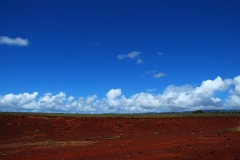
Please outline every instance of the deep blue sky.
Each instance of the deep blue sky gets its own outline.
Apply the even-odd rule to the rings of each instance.
[[[145,92],[150,89],[155,89],[152,95],[162,94],[169,85],[179,86],[190,85],[194,87],[200,87],[203,81],[216,79],[219,75],[223,80],[228,78],[233,79],[240,74],[240,68],[239,64],[240,54],[240,1],[236,0],[121,0],[61,0],[57,1],[51,0],[0,0],[0,36],[14,39],[18,37],[30,42],[25,46],[12,45],[5,43],[0,44],[0,95],[4,96],[10,94],[16,95],[26,93],[38,92],[38,98],[47,93],[56,95],[62,92],[69,96],[74,96],[76,101],[79,97],[86,97],[97,94],[97,100],[102,100],[111,89],[121,89],[121,94],[128,98],[138,93]],[[223,103],[229,95],[230,90],[219,95]],[[130,59],[127,55],[134,52],[140,53],[135,57]],[[153,76],[160,73],[164,76],[158,78]],[[125,55],[123,59],[118,59],[118,55]],[[135,64],[141,58],[141,64]],[[230,88],[234,89],[237,83]],[[218,94],[217,90],[213,97]]]

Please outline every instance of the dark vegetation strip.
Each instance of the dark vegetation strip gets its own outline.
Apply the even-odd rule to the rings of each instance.
[[[197,113],[193,111],[194,112],[190,112],[168,113],[164,113],[142,114],[80,114],[74,113],[76,114],[64,113],[52,113],[28,112],[0,112],[0,116],[38,116],[57,117],[71,117],[82,118],[86,117],[103,118],[159,118],[178,117],[194,117],[213,116],[240,116],[240,112],[215,112],[207,113],[203,112],[201,113]]]

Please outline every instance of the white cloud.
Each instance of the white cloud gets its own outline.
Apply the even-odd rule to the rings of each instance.
[[[156,78],[160,78],[166,75],[163,73],[154,73],[153,77]]]
[[[97,97],[97,95],[95,95],[91,96],[87,97],[86,103],[87,102],[89,104],[93,102]]]
[[[105,113],[114,112],[116,113],[120,110],[125,113],[139,112],[166,111],[179,111],[203,109],[213,109],[236,108],[240,109],[240,98],[239,94],[240,76],[238,76],[233,79],[228,79],[222,80],[222,78],[218,77],[213,80],[209,80],[203,81],[201,85],[196,87],[189,85],[178,86],[170,85],[161,93],[154,94],[155,89],[149,90],[146,92],[137,93],[129,97],[124,96],[121,89],[112,89],[107,93],[105,98],[101,99],[97,99],[97,95],[91,95],[93,96],[75,98],[72,96],[67,97],[65,93],[61,92],[55,95],[48,93],[37,99],[38,92],[31,93],[26,93],[14,95],[15,94],[8,94],[0,97],[0,111],[24,111],[28,110],[42,112],[60,112],[95,113]],[[218,92],[229,92],[230,94],[225,101],[219,97],[216,96]],[[229,89],[231,85],[235,86],[234,90]]]
[[[165,76],[165,74],[161,72],[158,72],[158,70],[148,70],[150,71],[146,71],[145,74],[145,75],[152,74],[153,74],[153,77],[156,78],[160,78],[164,76]]]
[[[203,81],[200,87],[197,87],[195,91],[197,95],[198,94],[201,93],[207,95],[211,95],[216,91],[224,91],[229,88],[229,87],[232,83],[233,82],[229,79],[225,79],[227,80],[222,81],[222,78],[218,76],[215,80],[209,80]]]
[[[226,101],[226,106],[228,106],[240,109],[240,97],[236,95],[233,95],[229,96],[229,97]]]
[[[230,93],[235,95],[240,96],[240,76],[238,76],[234,78],[233,82],[235,86],[235,90],[230,90]]]
[[[162,56],[164,54],[162,52],[158,52],[158,55]]]
[[[223,107],[223,106],[219,100],[214,97],[214,92],[211,93],[213,94],[207,94],[209,95],[203,94],[208,91],[198,92],[198,86],[197,88],[193,88],[193,87],[189,85],[186,85],[184,86],[179,87],[175,86],[168,86],[165,90],[163,94],[161,95],[164,106],[165,104],[165,109],[176,110],[187,110],[206,109],[211,109],[215,108],[217,109]]]
[[[129,58],[133,59],[137,57],[142,53],[137,51],[133,51],[127,54],[121,54],[117,56],[117,59],[122,60],[120,59]]]
[[[37,103],[37,106],[42,109],[59,109],[61,108],[63,103],[66,99],[66,94],[62,92],[60,92],[60,93],[54,96],[50,93],[45,94],[42,98],[41,96]]]
[[[73,101],[74,97],[72,96],[71,95],[68,99],[68,103],[69,102]]]
[[[4,44],[8,45],[12,46],[10,45],[17,46],[28,46],[29,42],[28,39],[23,39],[19,37],[18,37],[14,39],[15,38],[10,38],[6,36],[0,36],[0,44]]]
[[[117,103],[116,98],[122,94],[121,91],[121,89],[112,89],[106,94],[107,100],[107,102],[110,107],[117,107],[118,105],[118,101]]]
[[[138,64],[142,64],[143,62],[143,60],[142,59],[138,59],[136,63]]]
[[[141,54],[141,52],[134,51],[129,53],[128,54],[128,58],[134,58]]]
[[[36,97],[38,94],[38,92],[34,92],[33,94],[25,93],[16,95],[12,94],[8,94],[4,96],[0,96],[0,107],[13,108],[13,107],[17,109],[22,108],[20,107],[27,108],[28,108],[28,104],[34,104],[35,102]]]
[[[235,84],[235,88],[234,90],[230,89],[229,93],[231,94],[227,100],[226,98],[226,105],[229,106],[233,107],[238,108],[240,107],[240,75],[236,77],[235,77],[233,81],[234,86]]]

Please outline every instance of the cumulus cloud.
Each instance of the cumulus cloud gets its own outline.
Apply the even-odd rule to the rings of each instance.
[[[107,100],[107,102],[110,107],[117,107],[119,105],[117,101],[116,102],[116,98],[122,94],[121,91],[121,89],[112,89],[106,94]]]
[[[235,88],[233,91],[231,88],[230,93],[234,95],[240,96],[240,76],[238,76],[234,78],[233,82],[235,86]]]
[[[231,94],[226,100],[226,104],[227,106],[231,106],[235,108],[239,108],[240,106],[240,75],[236,77],[235,77],[233,81],[233,83],[235,86],[234,90],[232,89],[230,89],[229,93]]]
[[[59,109],[61,108],[63,103],[66,99],[66,94],[62,92],[58,93],[60,94],[54,95],[53,95],[50,93],[45,94],[42,98],[41,96],[37,103],[37,107],[43,109]]]
[[[226,105],[232,107],[240,109],[240,97],[236,95],[233,95],[229,96],[229,97],[226,101]]]
[[[106,97],[102,99],[97,99],[97,95],[92,95],[85,98],[83,97],[76,98],[72,96],[67,97],[65,93],[61,92],[55,95],[48,93],[45,94],[39,98],[37,98],[38,92],[18,94],[8,94],[0,97],[0,111],[21,111],[28,110],[42,112],[57,112],[92,113],[107,113],[114,112],[116,113],[120,110],[125,113],[147,112],[180,111],[203,109],[201,110],[209,109],[240,108],[240,97],[239,93],[240,81],[240,76],[238,76],[233,79],[223,79],[219,76],[212,80],[204,80],[200,86],[194,87],[188,84],[180,86],[170,85],[161,93],[155,94],[155,89],[150,89],[145,92],[137,93],[129,97],[122,94],[122,90],[120,88],[116,89],[112,89],[106,93]],[[229,92],[229,96],[224,100],[216,96],[218,92]],[[234,86],[232,90],[230,86]]]
[[[121,54],[117,56],[117,59],[122,60],[120,59],[128,58],[133,59],[137,57],[142,53],[137,51],[133,51],[127,54]]]
[[[74,100],[74,98],[75,97],[71,96],[68,98],[68,102],[70,102]]]
[[[15,38],[10,38],[6,36],[0,36],[0,44],[5,44],[11,46],[28,46],[29,42],[29,40],[27,39],[23,39],[19,37]]]
[[[95,95],[87,97],[86,102],[89,104],[93,102],[97,97],[97,95]]]
[[[35,105],[35,101],[36,97],[38,94],[38,92],[34,92],[33,94],[25,93],[16,95],[12,94],[8,94],[4,96],[0,96],[0,107],[8,108],[12,108],[14,107],[15,109],[26,108],[26,109],[29,108],[33,108],[37,107]]]
[[[195,91],[197,95],[198,94],[201,93],[207,95],[211,95],[216,91],[224,91],[229,88],[229,87],[232,83],[232,80],[228,79],[227,79],[223,81],[221,77],[218,76],[217,78],[213,80],[209,80],[203,81],[200,87],[197,87]]]

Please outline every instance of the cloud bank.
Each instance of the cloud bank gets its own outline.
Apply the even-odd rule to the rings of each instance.
[[[240,75],[232,79],[223,79],[219,76],[213,80],[209,80],[203,81],[201,85],[197,87],[192,86],[187,84],[182,86],[169,85],[162,93],[156,94],[152,92],[145,92],[137,93],[129,97],[124,96],[121,89],[112,89],[107,93],[105,98],[99,100],[96,95],[89,96],[85,98],[83,97],[76,98],[72,96],[67,97],[65,93],[61,92],[57,95],[53,95],[50,93],[45,94],[41,97],[37,98],[39,92],[29,93],[25,93],[16,95],[12,94],[8,94],[0,97],[0,111],[24,111],[47,112],[58,112],[81,113],[117,113],[121,110],[121,113],[158,112],[181,111],[188,111],[200,109],[204,110],[209,109],[240,109]],[[219,92],[228,92],[229,94],[227,98],[223,100],[215,95]]]
[[[5,44],[11,46],[28,46],[29,42],[28,39],[23,39],[19,37],[18,37],[14,39],[15,38],[10,38],[6,36],[0,36],[0,44]]]

